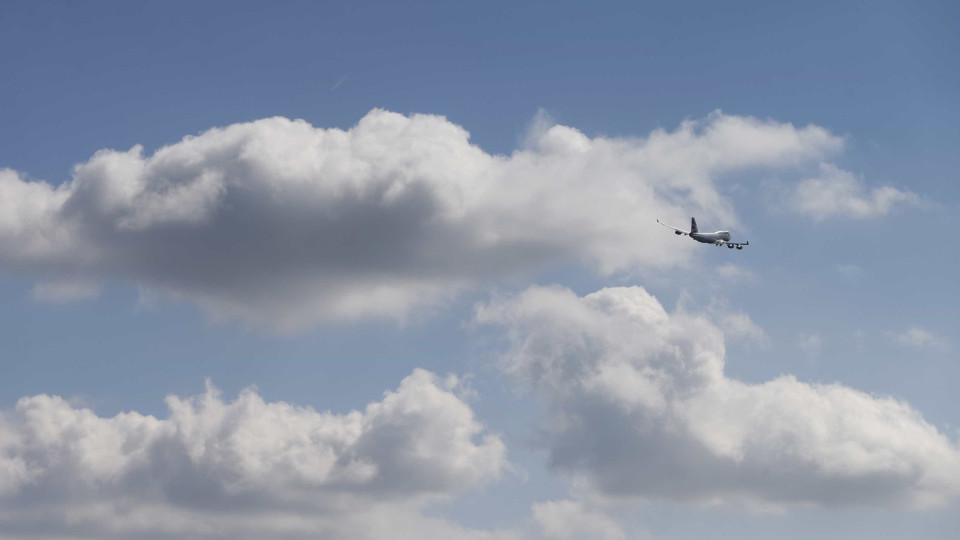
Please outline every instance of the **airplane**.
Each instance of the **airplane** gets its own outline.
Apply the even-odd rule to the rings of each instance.
[[[732,242],[730,232],[728,231],[719,231],[711,233],[700,233],[698,229],[695,218],[691,218],[691,231],[686,231],[669,225],[657,219],[657,222],[666,227],[673,229],[676,235],[687,235],[691,238],[701,243],[714,244],[718,246],[727,245],[728,248],[742,250],[743,246],[749,245],[749,242]]]

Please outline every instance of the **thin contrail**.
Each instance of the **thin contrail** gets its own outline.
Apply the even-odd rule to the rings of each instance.
[[[335,90],[339,87],[348,79],[349,75],[350,74],[347,74],[342,77],[331,86],[330,91],[334,91]]]

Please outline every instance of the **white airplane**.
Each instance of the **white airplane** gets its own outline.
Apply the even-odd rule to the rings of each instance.
[[[657,219],[658,223],[674,230],[675,234],[680,235],[687,235],[691,238],[701,243],[714,244],[718,246],[727,245],[728,248],[742,250],[743,246],[749,245],[749,242],[732,242],[730,232],[728,231],[718,231],[711,233],[703,233],[699,232],[695,219],[691,217],[691,231],[686,231],[669,225]]]

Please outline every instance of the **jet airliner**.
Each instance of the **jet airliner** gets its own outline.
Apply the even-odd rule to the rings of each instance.
[[[695,240],[702,243],[713,244],[718,246],[727,245],[728,248],[742,250],[743,246],[749,245],[749,241],[739,242],[731,242],[731,235],[729,231],[718,231],[711,233],[705,233],[699,232],[695,218],[691,218],[691,227],[690,231],[686,231],[667,224],[657,219],[657,222],[666,227],[673,229],[676,235],[686,235]]]

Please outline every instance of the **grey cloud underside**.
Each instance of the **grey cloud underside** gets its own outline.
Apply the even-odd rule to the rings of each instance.
[[[195,301],[212,316],[283,329],[298,329],[322,320],[404,316],[415,308],[440,302],[462,289],[559,262],[580,261],[606,273],[645,267],[668,267],[685,261],[693,250],[650,226],[654,216],[680,221],[693,212],[711,221],[735,222],[734,212],[715,184],[718,174],[751,167],[789,167],[839,151],[843,140],[816,126],[803,127],[717,113],[669,132],[657,130],[644,139],[590,138],[567,126],[542,127],[525,148],[507,156],[490,155],[470,143],[467,131],[441,117],[374,110],[349,130],[315,128],[304,121],[272,118],[210,130],[144,156],[140,146],[125,152],[102,150],[74,169],[72,181],[57,187],[25,179],[12,170],[0,170],[0,268],[40,277],[48,290],[68,290],[55,284],[118,279]]]
[[[740,503],[755,505],[840,504],[919,507],[942,504],[960,490],[960,453],[956,442],[946,437],[907,404],[891,398],[872,396],[838,384],[807,384],[785,375],[762,384],[747,384],[723,375],[725,351],[722,332],[706,318],[684,313],[667,313],[653,297],[637,287],[605,289],[582,298],[565,289],[532,288],[516,299],[480,307],[477,320],[506,328],[512,345],[502,359],[502,370],[543,397],[546,409],[539,440],[550,452],[550,466],[605,496],[667,498],[681,501]]]
[[[388,518],[399,523],[396,535],[404,537],[402,524],[408,524],[411,539],[430,533],[469,537],[474,533],[420,513],[425,503],[497,477],[505,465],[505,449],[498,437],[485,432],[470,408],[455,395],[456,380],[442,382],[428,372],[416,370],[393,391],[361,412],[337,415],[282,403],[266,403],[250,389],[231,402],[224,402],[214,388],[192,399],[168,398],[169,418],[159,419],[132,412],[105,419],[53,396],[21,398],[14,410],[0,413],[0,529],[7,535],[59,534],[80,537],[131,536],[377,538],[388,529]]]

